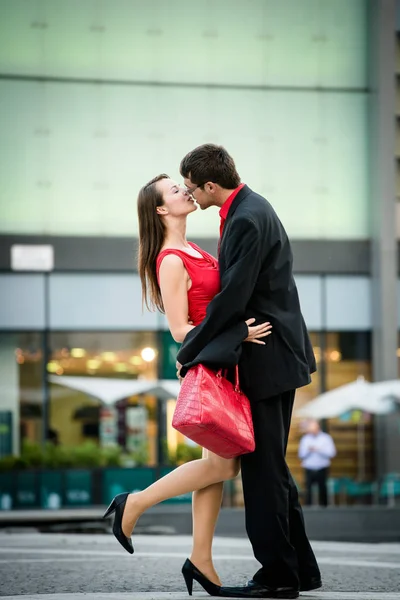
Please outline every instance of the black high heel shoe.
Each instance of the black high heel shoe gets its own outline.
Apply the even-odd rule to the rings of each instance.
[[[182,572],[187,588],[188,592],[191,597],[192,594],[193,580],[196,580],[204,589],[209,595],[214,596],[219,596],[221,586],[213,583],[199,571],[195,565],[187,558],[182,568]]]
[[[126,537],[122,530],[122,519],[126,503],[129,493],[121,493],[114,497],[114,498],[104,514],[102,518],[105,518],[114,512],[115,514],[113,526],[113,533],[116,538],[123,547],[128,553],[133,554],[134,550],[131,539]]]

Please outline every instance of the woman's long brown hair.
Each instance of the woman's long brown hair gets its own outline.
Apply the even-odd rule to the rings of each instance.
[[[157,207],[163,206],[163,198],[161,193],[157,188],[157,182],[163,179],[169,179],[169,176],[165,174],[160,174],[142,187],[139,193],[137,203],[139,231],[138,271],[140,276],[142,287],[142,301],[150,311],[157,309],[163,313],[164,310],[161,293],[158,283],[156,265],[157,257],[163,245],[165,238],[165,226],[161,218],[157,213]]]

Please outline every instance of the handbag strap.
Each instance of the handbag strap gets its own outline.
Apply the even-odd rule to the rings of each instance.
[[[239,373],[239,368],[237,364],[235,367],[235,382],[234,387],[235,385],[235,391],[240,391]]]
[[[241,391],[240,389],[239,372],[239,368],[237,364],[235,367],[235,372],[234,387],[235,391]],[[225,377],[226,379],[227,370],[220,369],[216,372],[217,377]]]

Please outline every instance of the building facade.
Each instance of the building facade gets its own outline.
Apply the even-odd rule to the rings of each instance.
[[[371,380],[398,378],[398,332],[400,321],[396,187],[397,128],[396,78],[399,71],[395,1],[235,0],[229,13],[223,0],[189,6],[182,1],[67,3],[40,0],[32,6],[21,0],[0,4],[1,191],[0,202],[0,409],[12,430],[7,443],[18,454],[22,440],[40,441],[51,436],[61,444],[76,445],[89,438],[101,443],[117,442],[133,452],[142,442],[148,445],[148,465],[162,461],[167,448],[183,441],[169,427],[174,401],[165,394],[135,394],[107,404],[89,391],[56,383],[56,377],[99,378],[139,381],[173,379],[176,350],[163,316],[142,309],[140,282],[136,271],[137,223],[135,200],[139,187],[161,171],[179,180],[179,160],[194,146],[209,141],[223,144],[235,159],[242,180],[272,201],[292,240],[300,299],[319,365],[311,385],[298,392],[297,407],[323,392],[362,377]],[[339,451],[331,469],[334,476],[370,481],[400,468],[400,422],[398,414],[382,417],[352,413],[327,423]],[[215,254],[218,234],[218,213],[212,209],[190,216],[188,237]],[[302,476],[296,452],[302,425],[295,416],[287,457],[298,479]],[[365,435],[361,452],[358,435],[361,421]]]

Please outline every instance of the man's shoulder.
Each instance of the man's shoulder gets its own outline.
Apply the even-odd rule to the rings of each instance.
[[[236,214],[239,217],[248,217],[252,215],[262,216],[263,215],[278,218],[274,209],[270,202],[266,198],[254,191],[248,188],[249,191],[237,207]]]
[[[284,227],[271,203],[265,198],[251,189],[248,194],[243,198],[233,216],[234,221],[245,221],[253,223],[255,228],[262,233],[266,231],[266,230],[275,232],[278,237],[287,236]]]
[[[247,192],[243,199],[240,205],[253,204],[256,206],[271,206],[268,200],[260,194],[248,187],[247,188]]]

